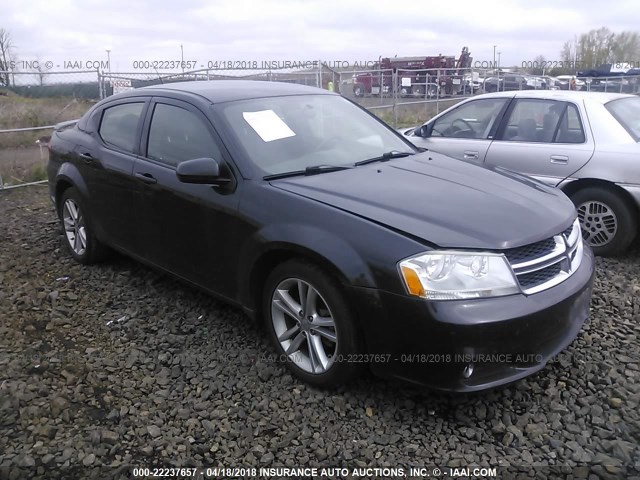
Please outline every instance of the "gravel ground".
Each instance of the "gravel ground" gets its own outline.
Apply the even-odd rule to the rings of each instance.
[[[240,312],[119,255],[98,266],[84,267],[73,262],[62,246],[62,238],[44,186],[35,186],[0,193],[0,478],[82,478],[102,469],[99,478],[124,476],[124,465],[289,466],[350,467],[467,466],[471,465],[508,466],[508,471],[523,471],[540,478],[571,472],[577,478],[640,478],[640,326],[640,245],[619,259],[599,259],[591,319],[569,350],[537,375],[498,390],[474,395],[446,395],[368,377],[332,392],[318,391],[295,381],[280,365],[268,361],[265,335]]]

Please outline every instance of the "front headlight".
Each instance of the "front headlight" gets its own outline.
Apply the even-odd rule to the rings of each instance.
[[[420,297],[433,300],[450,300],[501,296],[515,294],[520,292],[516,278],[504,255],[480,252],[433,251],[415,256],[401,261],[398,265],[400,273],[409,294]]]

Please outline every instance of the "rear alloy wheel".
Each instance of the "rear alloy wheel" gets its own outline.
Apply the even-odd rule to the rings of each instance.
[[[624,200],[617,193],[604,188],[592,187],[577,191],[571,198],[576,206],[585,242],[593,248],[595,254],[603,256],[618,254],[626,250],[633,240],[637,232],[637,220],[634,213]]]
[[[336,282],[316,266],[302,261],[292,260],[276,268],[267,281],[264,298],[264,315],[267,322],[267,328],[280,357],[294,375],[304,381],[319,387],[332,387],[351,379],[359,371],[358,364],[349,361],[349,356],[357,352],[357,346],[355,326],[351,315],[342,295],[336,286]]]
[[[65,190],[60,199],[60,210],[59,214],[64,234],[65,243],[73,258],[80,263],[87,264],[95,263],[103,258],[107,252],[106,248],[96,239],[86,216],[85,210],[79,195],[76,189],[72,187]]]

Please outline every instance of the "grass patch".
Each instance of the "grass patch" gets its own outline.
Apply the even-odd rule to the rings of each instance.
[[[28,181],[31,182],[46,180],[47,178],[47,174],[46,165],[39,164],[32,167],[29,176]]]
[[[382,108],[369,110],[386,123],[394,128],[402,128],[420,125],[426,122],[441,112],[464,99],[462,98],[441,99],[438,105],[434,102],[415,104],[408,104],[398,103],[396,106],[396,111],[395,115],[392,108]]]
[[[71,98],[28,98],[10,94],[6,96],[0,96],[0,130],[7,129],[23,128],[53,125],[59,122],[76,119],[82,116],[95,102],[86,100]],[[43,135],[48,135],[52,132],[45,130],[40,131],[0,133],[0,148],[11,148],[27,146],[32,146],[37,138]]]

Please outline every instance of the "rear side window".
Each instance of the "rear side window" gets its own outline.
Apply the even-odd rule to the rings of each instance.
[[[163,104],[156,104],[153,115],[149,133],[147,157],[175,167],[182,161],[200,158],[221,158],[220,151],[214,139],[204,123],[197,115],[185,109],[171,105]]]
[[[640,141],[640,98],[636,97],[629,97],[615,100],[608,102],[605,107],[614,117],[629,133],[633,137],[636,142]]]
[[[144,105],[143,102],[122,104],[107,108],[104,110],[99,130],[100,137],[108,144],[119,148],[130,153],[134,152],[137,141],[136,135],[137,128]]]
[[[505,131],[502,136],[503,140],[526,142],[532,142],[551,143],[556,132],[565,103],[552,100],[528,99],[518,99],[508,118]]]

